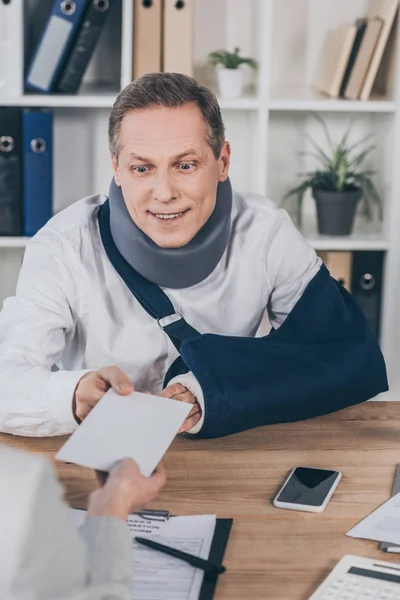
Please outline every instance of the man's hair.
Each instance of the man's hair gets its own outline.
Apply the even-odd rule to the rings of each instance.
[[[211,90],[204,86],[199,85],[193,78],[182,74],[174,73],[152,73],[144,75],[126,86],[119,94],[112,108],[109,119],[108,135],[110,151],[118,163],[118,156],[121,149],[119,138],[122,120],[127,113],[133,110],[141,110],[150,108],[165,107],[174,108],[190,103],[195,103],[199,108],[203,116],[206,127],[206,139],[212,150],[215,157],[219,158],[222,147],[225,140],[225,130],[217,98]]]

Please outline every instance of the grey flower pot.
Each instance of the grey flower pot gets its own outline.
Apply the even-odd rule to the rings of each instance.
[[[329,191],[313,188],[312,193],[316,202],[317,212],[318,229],[320,234],[339,236],[348,235],[352,233],[356,208],[359,201],[362,195],[362,190],[359,188],[343,191]]]

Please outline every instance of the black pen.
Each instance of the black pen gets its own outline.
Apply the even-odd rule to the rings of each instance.
[[[140,544],[159,551],[187,562],[191,565],[204,571],[208,574],[214,574],[218,575],[223,573],[227,570],[223,565],[219,565],[211,561],[202,559],[198,557],[176,549],[153,541],[146,538],[138,537],[133,538]]]

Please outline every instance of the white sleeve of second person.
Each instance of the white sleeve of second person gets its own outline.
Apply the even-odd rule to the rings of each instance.
[[[57,598],[71,600],[130,600],[133,573],[132,560],[132,537],[125,521],[112,517],[89,517],[77,532],[69,508],[62,498],[64,491],[56,479],[52,466],[41,457],[32,459],[28,457],[30,469],[29,478],[32,485],[26,492],[29,497],[29,503],[24,502],[25,512],[13,520],[20,524],[20,530],[15,532],[19,545],[15,551],[16,557],[12,571],[7,573],[8,585],[2,598],[29,598],[33,600],[53,600]],[[21,499],[16,498],[16,503],[21,503]],[[2,588],[3,581],[0,581],[0,593]]]
[[[73,333],[76,323],[76,318],[71,307],[71,299],[79,298],[79,260],[74,262],[58,234],[42,230],[27,246],[17,285],[16,295],[5,300],[0,316],[0,431],[27,436],[50,436],[71,433],[77,426],[72,411],[72,400],[74,391],[80,379],[89,370],[50,371],[64,349],[66,336]]]
[[[201,415],[200,419],[197,424],[190,429],[187,433],[194,434],[199,433],[203,425],[205,416],[205,405],[203,392],[201,388],[200,384],[197,379],[192,372],[188,372],[188,373],[177,376],[171,380],[168,384],[169,385],[176,383],[180,383],[190,391],[199,403],[201,410]]]

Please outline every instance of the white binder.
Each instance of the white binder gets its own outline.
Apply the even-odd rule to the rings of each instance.
[[[23,0],[0,0],[0,100],[17,97],[23,95]]]

